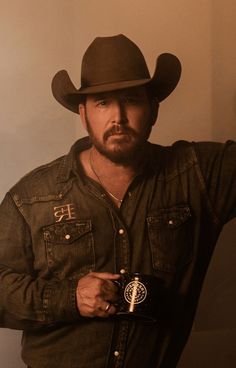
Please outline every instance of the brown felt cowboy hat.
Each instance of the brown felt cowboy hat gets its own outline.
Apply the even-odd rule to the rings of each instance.
[[[123,35],[108,37],[97,37],[90,45],[83,56],[81,71],[81,87],[77,89],[72,82],[66,70],[60,70],[54,77],[52,81],[52,92],[56,100],[65,107],[73,112],[78,113],[78,105],[83,99],[84,95],[118,90],[145,85],[149,85],[153,94],[159,102],[165,99],[175,88],[180,78],[181,72],[181,64],[177,57],[171,54],[167,53],[162,54],[157,58],[155,71],[153,77],[151,78],[143,55],[136,44]]]

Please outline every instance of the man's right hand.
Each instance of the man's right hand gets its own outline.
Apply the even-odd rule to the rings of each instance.
[[[116,313],[116,308],[112,303],[116,303],[118,296],[118,290],[114,282],[120,278],[120,274],[102,273],[91,272],[81,278],[78,282],[76,293],[77,302],[77,306],[79,310],[81,316],[86,317],[101,317],[106,318]]]

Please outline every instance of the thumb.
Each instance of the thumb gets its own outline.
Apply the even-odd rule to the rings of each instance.
[[[95,277],[99,278],[103,280],[116,280],[120,278],[121,277],[120,274],[116,274],[105,272],[100,272],[102,273],[96,272],[92,272],[91,275],[93,275]]]

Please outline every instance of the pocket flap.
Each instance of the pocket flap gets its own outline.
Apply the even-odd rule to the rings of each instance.
[[[147,219],[148,223],[153,226],[158,228],[164,226],[170,228],[174,228],[173,229],[178,227],[185,223],[191,216],[190,208],[187,206],[179,206],[177,207],[173,207],[169,209],[160,209],[156,212],[150,215]]]
[[[91,220],[78,220],[74,222],[66,222],[54,224],[47,226],[43,228],[44,235],[44,239],[48,242],[60,244],[70,244],[81,237],[87,233],[91,231],[92,227],[91,222]]]

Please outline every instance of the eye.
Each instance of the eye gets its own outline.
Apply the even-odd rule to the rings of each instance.
[[[99,107],[106,107],[109,103],[110,102],[106,99],[102,100],[97,101],[96,106]]]
[[[139,104],[139,99],[137,97],[131,96],[127,96],[124,100],[125,103],[127,104],[134,105]]]

